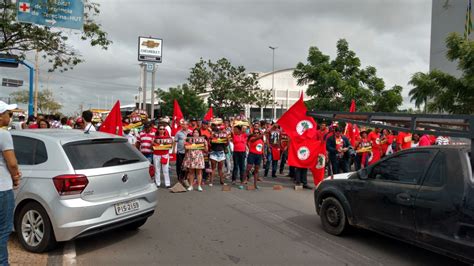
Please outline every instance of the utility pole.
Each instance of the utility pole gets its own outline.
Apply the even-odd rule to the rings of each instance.
[[[39,54],[38,50],[36,50],[35,57],[35,73],[34,92],[34,116],[37,117],[38,113],[38,90],[39,72]]]
[[[269,46],[270,49],[272,49],[272,86],[273,102],[272,106],[273,120],[276,120],[276,92],[274,86],[274,69],[275,53],[275,49],[279,48],[277,47],[275,47]]]
[[[152,76],[151,93],[151,120],[154,121],[154,117],[155,97],[155,83],[156,71],[157,67],[154,63],[153,66]]]
[[[141,70],[141,86],[143,93],[142,102],[143,100],[142,109],[146,111],[146,89],[147,77],[146,68],[146,64],[142,63],[140,64]]]

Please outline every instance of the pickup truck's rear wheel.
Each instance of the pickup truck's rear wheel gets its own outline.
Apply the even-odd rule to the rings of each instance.
[[[347,218],[343,207],[339,200],[333,197],[329,197],[323,200],[320,214],[322,225],[324,230],[329,233],[335,235],[340,235],[344,233],[348,226]]]

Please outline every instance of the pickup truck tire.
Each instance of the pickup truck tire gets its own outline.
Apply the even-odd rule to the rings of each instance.
[[[333,235],[341,235],[347,230],[348,224],[347,217],[344,209],[342,205],[339,200],[333,197],[329,197],[325,199],[324,198],[321,208],[320,216],[322,225],[324,230],[329,233]]]

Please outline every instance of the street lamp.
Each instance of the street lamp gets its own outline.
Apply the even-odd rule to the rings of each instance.
[[[275,49],[279,48],[277,47],[275,47],[269,46],[269,47],[272,51],[272,87],[273,99],[272,110],[273,116],[273,120],[276,120],[276,92],[274,86],[274,67]]]

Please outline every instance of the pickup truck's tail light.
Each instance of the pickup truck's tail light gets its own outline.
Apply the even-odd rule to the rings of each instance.
[[[76,175],[70,174],[72,175],[62,175],[54,177],[53,180],[55,187],[58,192],[60,196],[69,195],[74,195],[81,194],[84,189],[85,189],[89,182],[86,176],[84,175]]]
[[[154,165],[150,164],[149,169],[149,174],[152,181],[155,181],[155,170],[156,172]]]

